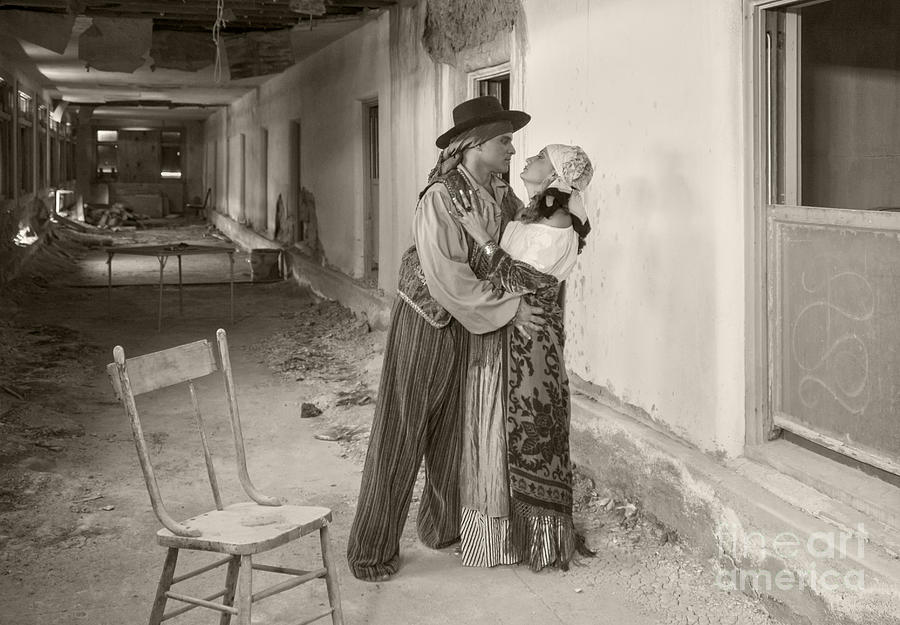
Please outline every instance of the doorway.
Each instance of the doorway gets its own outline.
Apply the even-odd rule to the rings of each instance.
[[[377,285],[379,264],[379,177],[380,173],[379,160],[379,109],[377,99],[363,103],[364,153],[364,247],[363,253],[364,261],[364,278],[374,286]]]

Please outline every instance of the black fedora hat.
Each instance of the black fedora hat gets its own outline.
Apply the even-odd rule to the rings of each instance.
[[[456,106],[453,110],[454,127],[441,135],[436,141],[436,146],[442,149],[447,147],[455,137],[462,132],[481,125],[498,121],[509,121],[512,125],[512,132],[522,129],[532,118],[526,112],[511,110],[504,110],[499,100],[493,96],[481,96],[466,101]]]

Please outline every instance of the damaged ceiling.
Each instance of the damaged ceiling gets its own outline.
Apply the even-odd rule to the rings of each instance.
[[[0,0],[0,50],[5,56],[32,65],[36,77],[54,100],[96,105],[95,117],[151,117],[204,118],[213,107],[226,105],[259,84],[353,30],[396,1],[386,0],[169,0],[113,2],[102,0],[29,0],[8,2]],[[214,33],[219,35],[217,48]]]

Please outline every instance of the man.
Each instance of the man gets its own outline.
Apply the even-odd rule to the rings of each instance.
[[[357,578],[372,581],[385,580],[399,569],[399,541],[408,512],[419,467],[424,455],[426,479],[417,520],[417,532],[424,545],[438,549],[458,541],[460,530],[459,461],[463,413],[463,400],[470,334],[490,333],[514,320],[523,327],[538,328],[537,310],[523,304],[517,295],[496,295],[490,283],[477,278],[472,268],[473,242],[452,216],[451,185],[457,194],[463,186],[470,191],[473,209],[485,211],[496,241],[522,203],[496,174],[507,172],[513,153],[512,134],[531,120],[525,112],[504,110],[497,99],[489,96],[468,100],[453,109],[454,126],[435,141],[442,153],[418,204],[413,225],[414,245],[402,258],[398,296],[393,308],[381,380],[357,508],[348,545],[349,568]],[[490,244],[478,252],[489,257],[495,250]]]

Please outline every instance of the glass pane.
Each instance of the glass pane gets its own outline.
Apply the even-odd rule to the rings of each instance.
[[[31,119],[32,109],[32,101],[31,96],[25,93],[20,91],[18,94],[18,104],[20,113],[27,119]]]
[[[900,462],[900,430],[897,426],[896,399],[900,393],[900,335],[896,332],[900,311],[900,252],[895,229],[853,229],[840,225],[815,225],[776,223],[776,244],[782,260],[781,287],[776,291],[775,306],[782,320],[775,366],[781,387],[773,408],[797,424],[871,453]]]
[[[114,130],[96,130],[96,140],[99,142],[116,142],[118,139],[118,131]]]
[[[10,122],[0,120],[0,197],[8,198],[12,196],[11,180],[12,174]]]
[[[777,31],[777,65],[770,84],[775,103],[769,121],[772,171],[769,182],[777,191],[773,200],[778,203],[870,210],[900,210],[900,107],[896,106],[900,98],[900,4],[894,0],[832,0],[777,12],[782,18]]]
[[[19,127],[18,132],[19,165],[18,170],[19,178],[18,182],[20,193],[30,193],[33,185],[32,174],[32,153],[31,128],[27,127]]]
[[[181,131],[161,131],[161,143],[181,143]]]
[[[13,90],[9,83],[0,77],[0,111],[7,113],[12,113],[12,94]]]

